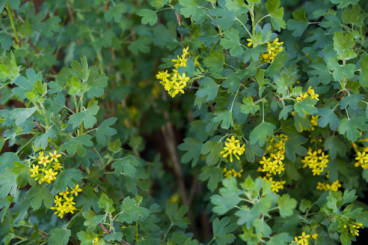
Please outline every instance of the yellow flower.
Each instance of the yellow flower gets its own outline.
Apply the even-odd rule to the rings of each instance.
[[[224,174],[226,178],[230,178],[230,176],[233,176],[235,178],[242,177],[243,170],[242,168],[239,172],[234,169],[227,170],[227,168],[224,168]]]
[[[77,184],[73,189],[72,187],[70,193],[76,195],[74,196],[78,196],[78,193],[83,191],[81,190],[83,189],[79,188],[79,184]]]
[[[57,159],[61,157],[61,154],[58,154],[56,150],[54,150],[53,154],[51,151],[49,154],[52,160],[54,160],[56,162],[59,160]]]
[[[337,180],[331,184],[318,182],[317,185],[316,189],[319,190],[325,191],[326,190],[330,190],[336,192],[337,192],[340,187],[341,187],[341,182],[340,184],[339,180]]]
[[[45,168],[47,164],[51,162],[51,159],[50,161],[48,154],[47,156],[43,156],[43,152],[41,152],[39,156],[39,159],[38,164],[42,164]]]
[[[39,173],[39,166],[33,164],[31,169],[30,170],[31,174],[32,173],[31,177],[36,177]]]
[[[159,71],[157,75],[156,76],[157,79],[165,81],[166,80],[170,77],[170,75],[167,70],[163,71]]]
[[[97,235],[93,240],[92,243],[93,245],[97,245],[99,243],[99,239]]]
[[[179,203],[179,196],[176,192],[176,194],[172,195],[169,200],[170,203]]]
[[[52,167],[53,167],[54,170],[59,170],[63,168],[60,164],[59,162],[54,162]]]
[[[47,182],[49,184],[54,180],[56,179],[56,175],[59,173],[53,171],[53,169],[44,170],[43,168],[44,174],[45,175],[41,178],[42,182]]]
[[[364,224],[353,221],[348,218],[346,218],[347,225],[344,225],[344,228],[350,227],[349,228],[350,233],[354,236],[359,236],[359,230],[363,225]]]
[[[313,234],[312,233],[312,238],[315,239],[317,239],[318,235],[317,233]]]
[[[222,149],[224,150],[219,153],[221,154],[223,158],[227,158],[228,157],[230,158],[230,162],[233,162],[233,156],[237,157],[235,158],[239,160],[240,160],[240,156],[245,152],[245,144],[241,145],[239,140],[235,139],[235,138],[233,135],[231,138],[227,138],[225,143],[225,147]]]

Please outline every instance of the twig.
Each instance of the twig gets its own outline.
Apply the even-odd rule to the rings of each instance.
[[[69,17],[71,22],[74,23],[74,19],[72,9],[70,3],[70,2],[71,1],[67,0],[67,8]]]
[[[180,27],[182,25],[181,20],[181,14],[179,13],[175,13],[178,24]],[[183,43],[184,40],[184,36],[181,34],[180,33],[181,42]]]
[[[12,28],[14,32],[17,45],[18,44],[20,44],[20,40],[18,34],[14,21],[12,13],[12,9],[10,7],[8,2],[6,2],[6,8],[8,13]]]
[[[106,228],[103,224],[99,224],[100,228],[104,230],[105,233],[111,234],[112,232],[112,231]],[[132,245],[126,241],[122,239],[120,242],[124,245]]]

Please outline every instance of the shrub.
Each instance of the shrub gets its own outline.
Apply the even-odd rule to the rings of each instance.
[[[252,0],[197,0],[113,1],[108,0],[26,1],[0,1],[2,19],[0,73],[1,88],[0,189],[0,237],[3,244],[186,244],[304,244],[350,244],[359,237],[359,232],[368,225],[368,212],[364,197],[368,180],[368,105],[366,92],[368,87],[367,22],[368,2],[356,0],[312,0],[308,1]]]

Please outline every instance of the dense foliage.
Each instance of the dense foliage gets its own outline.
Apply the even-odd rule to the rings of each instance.
[[[8,0],[0,0],[1,21],[0,44],[0,104],[1,145],[0,166],[0,239],[3,244],[137,244],[141,245],[168,244],[192,245],[201,244],[261,244],[272,245],[295,244],[351,244],[368,225],[367,189],[368,175],[368,27],[368,0],[245,0],[82,0]]]

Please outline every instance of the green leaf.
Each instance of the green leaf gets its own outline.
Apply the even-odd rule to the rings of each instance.
[[[299,101],[294,104],[294,109],[301,117],[305,117],[305,116],[310,114],[314,114],[318,112],[318,110],[315,106],[315,105],[317,102],[315,99],[307,98],[305,100]]]
[[[340,140],[338,136],[329,136],[324,142],[324,149],[328,151],[331,159],[335,159],[338,154],[341,157],[345,156],[348,149],[347,148],[345,143]]]
[[[249,137],[251,145],[257,143],[257,141],[259,145],[262,146],[265,144],[267,137],[272,135],[274,130],[275,130],[276,126],[270,123],[266,122],[263,122],[260,124],[252,130]]]
[[[209,56],[205,57],[203,61],[205,66],[208,67],[211,72],[218,74],[222,72],[223,70],[223,65],[225,62],[225,58],[224,54],[220,51],[212,50]]]
[[[224,32],[224,37],[220,42],[224,49],[229,49],[231,55],[236,57],[240,57],[243,53],[243,49],[241,45],[240,40],[239,32],[237,29],[231,28],[231,29]]]
[[[199,98],[205,98],[205,102],[208,102],[213,100],[217,97],[219,86],[214,80],[209,77],[206,77],[202,79],[198,81],[198,82],[200,86],[196,94]]]
[[[200,181],[204,181],[208,180],[208,182],[207,186],[210,190],[212,192],[217,188],[219,181],[220,183],[223,177],[223,171],[221,168],[217,167],[204,167],[201,172],[199,176]]]
[[[29,108],[16,109],[16,120],[15,122],[18,126],[24,122],[36,112],[37,108],[36,105],[35,107]]]
[[[53,228],[50,232],[50,236],[48,240],[48,244],[53,245],[67,245],[69,240],[69,238],[71,235],[71,231],[67,229],[61,228]]]
[[[206,158],[206,164],[210,166],[214,165],[218,163],[221,157],[220,153],[223,149],[223,146],[221,142],[217,141],[208,141],[202,146],[201,150],[201,154],[205,155],[208,154]]]
[[[279,115],[279,120],[282,119],[286,120],[291,112],[293,111],[293,107],[292,105],[288,105],[284,107],[283,108],[280,112]]]
[[[95,97],[101,97],[103,94],[104,96],[104,89],[107,85],[108,84],[108,80],[107,76],[99,74],[99,72],[97,68],[95,67],[91,67],[89,71],[88,79],[85,84],[88,85],[87,96],[88,98],[92,99]]]
[[[188,218],[186,217],[185,216],[188,210],[188,207],[184,206],[181,206],[179,209],[177,203],[169,203],[167,207],[165,212],[169,219],[172,225],[178,226],[179,228],[183,229],[187,228],[187,227],[190,222]]]
[[[285,144],[285,152],[286,156],[290,161],[295,162],[296,159],[296,155],[303,156],[305,156],[307,153],[307,149],[301,145],[308,141],[309,140],[301,135],[292,135],[294,136],[289,136],[289,137]]]
[[[93,244],[93,241],[97,235],[97,233],[96,235],[93,231],[87,230],[89,231],[81,231],[77,233],[77,236],[80,241],[81,241],[81,244],[79,245],[89,245]]]
[[[267,236],[267,237],[272,233],[272,229],[271,228],[265,221],[260,219],[257,219],[253,221],[253,226],[255,227],[256,231],[256,232],[260,237],[264,237]]]
[[[234,234],[232,234],[236,229],[237,227],[235,223],[231,222],[231,220],[229,217],[225,217],[221,219],[221,220],[217,218],[213,221],[213,230],[214,238],[216,241],[218,245],[222,245],[231,244],[235,239],[236,238]]]
[[[89,75],[89,71],[87,59],[85,56],[82,58],[81,59],[81,63],[80,63],[77,61],[72,61],[71,66],[71,70],[73,75],[78,78],[82,80],[84,82],[88,80]]]
[[[284,20],[283,19],[284,9],[283,7],[279,8],[280,4],[280,0],[267,0],[266,4],[266,8],[271,17],[271,23],[274,29],[275,29],[278,31],[285,28],[286,26],[286,24]]]
[[[134,178],[137,171],[136,167],[140,166],[141,165],[139,159],[132,155],[127,155],[129,156],[126,156],[113,162],[111,167],[113,168],[115,173],[117,176],[124,175]]]
[[[0,82],[2,82],[4,83],[9,81],[10,79],[10,82],[17,78],[19,75],[20,69],[21,68],[17,66],[14,54],[12,53],[10,53],[10,57],[6,56],[5,55],[0,58]]]
[[[229,179],[224,179],[223,182],[224,187],[220,189],[219,193],[221,194],[219,195],[215,195],[211,196],[211,202],[214,206],[212,211],[220,215],[223,215],[232,209],[236,207],[236,205],[241,201],[240,194],[243,192],[238,188],[236,179],[232,177]]]
[[[204,21],[204,17],[206,17],[207,11],[204,9],[199,7],[196,1],[192,0],[179,0],[179,4],[183,7],[180,10],[181,13],[187,18],[191,17],[194,20],[192,21],[198,22],[198,24],[202,23]]]
[[[356,195],[356,191],[355,189],[351,190],[350,191],[346,189],[343,194],[343,204],[347,204],[351,203],[357,199],[359,197]]]
[[[325,107],[323,108],[318,108],[318,114],[320,117],[318,120],[318,125],[323,128],[327,126],[329,123],[331,131],[332,130],[336,130],[339,127],[340,123],[339,119],[335,113],[333,112],[335,111],[326,107]]]
[[[93,142],[91,140],[92,137],[89,135],[85,134],[83,135],[82,135],[75,137],[72,138],[61,146],[61,150],[66,150],[68,153],[68,155],[72,156],[76,154],[77,152],[78,156],[82,157],[86,155],[86,147],[91,147],[93,146]]]
[[[347,60],[355,58],[357,55],[354,51],[355,42],[353,34],[349,32],[343,33],[345,32],[336,32],[338,33],[334,33],[333,42],[334,49],[337,53],[339,59]]]
[[[261,107],[257,104],[254,104],[253,99],[251,96],[249,96],[245,98],[244,97],[242,101],[243,103],[240,107],[241,112],[245,114],[250,114],[254,115],[260,108]]]
[[[358,0],[330,0],[332,3],[337,4],[338,4],[338,8],[344,8],[350,5],[350,4],[353,5],[357,4],[360,1]]]
[[[17,190],[17,186],[16,181],[17,175],[12,172],[10,168],[6,168],[5,171],[6,172],[0,172],[1,176],[0,181],[0,199],[5,198],[9,193],[13,196]]]
[[[202,143],[192,138],[185,138],[183,143],[178,146],[178,149],[182,151],[186,151],[181,158],[181,162],[184,163],[192,162],[192,166],[195,166],[197,163],[199,159],[200,154],[202,145]]]
[[[351,118],[345,118],[341,120],[340,125],[338,129],[339,133],[347,136],[347,139],[354,142],[360,137],[360,131],[364,131],[368,129],[368,125],[366,123],[367,119],[364,117],[353,117]]]
[[[288,233],[284,232],[278,234],[276,234],[270,238],[270,239],[267,243],[266,241],[266,245],[286,245],[290,243],[293,239]]]
[[[132,54],[136,56],[140,53],[146,54],[149,53],[150,49],[150,45],[152,41],[149,37],[145,36],[139,36],[136,41],[132,42],[128,47],[128,48],[132,53]]]
[[[292,215],[295,208],[297,204],[297,201],[289,196],[288,194],[283,194],[285,195],[279,196],[279,198],[277,200],[278,205],[280,214],[280,216],[284,218]]]
[[[50,138],[52,139],[56,136],[56,132],[55,130],[51,128],[52,129],[47,130],[45,133],[40,135],[35,139],[34,144],[35,147],[41,147],[42,149],[46,149],[47,146]]]
[[[122,21],[123,17],[123,14],[127,11],[127,7],[125,3],[123,2],[122,4],[121,2],[109,7],[109,8],[107,12],[105,12],[104,17],[107,21],[112,21],[114,18],[114,21],[118,23]]]
[[[115,123],[117,120],[117,118],[111,118],[104,120],[96,129],[96,135],[97,143],[100,145],[105,146],[108,142],[109,137],[115,135],[117,132],[117,130],[109,126],[116,124]]]
[[[360,75],[360,80],[359,80],[361,85],[365,88],[367,88],[368,86],[368,54],[365,53],[361,55],[360,60],[360,70],[361,68]]]
[[[82,123],[86,129],[91,128],[94,126],[97,121],[97,120],[95,116],[99,110],[98,101],[94,101],[93,103],[88,106],[88,108],[81,112],[73,114],[74,115],[70,116],[68,123],[72,124],[72,127],[75,128],[79,127]]]
[[[219,111],[215,112],[215,117],[213,118],[213,122],[221,122],[221,128],[226,129],[228,129],[235,124],[234,123],[232,116],[232,111],[227,110],[225,111]]]
[[[106,211],[104,212],[114,212],[115,210],[113,202],[105,193],[102,193],[102,194],[99,199],[98,203],[98,207],[104,210]],[[125,197],[124,201],[126,199]]]
[[[293,17],[293,19],[289,19],[287,23],[287,25],[288,29],[293,31],[292,35],[296,37],[297,37],[301,36],[308,26],[309,24],[309,22],[306,16],[304,8],[303,9],[297,10],[292,13]]]
[[[157,23],[157,19],[158,20],[156,12],[152,10],[148,9],[141,9],[139,10],[138,10],[137,14],[142,17],[142,23],[145,24],[150,24],[148,25],[152,26]]]
[[[75,185],[80,184],[83,178],[83,174],[79,169],[73,168],[69,168],[71,169],[67,169],[60,171],[62,172],[58,174],[54,185],[54,189],[58,192],[62,192],[66,191],[67,187],[73,188]]]
[[[26,200],[30,200],[30,205],[33,209],[34,210],[38,210],[41,206],[42,202],[43,202],[46,208],[50,208],[52,206],[53,202],[54,201],[53,196],[49,189],[45,186],[35,185],[27,192],[25,198]]]
[[[121,206],[121,213],[118,218],[119,222],[124,222],[130,224],[137,221],[138,219],[143,220],[148,217],[149,213],[149,210],[143,207],[140,207],[136,199],[132,199],[128,196],[129,197],[124,198],[123,202]]]
[[[356,4],[349,8],[345,8],[342,15],[342,20],[344,24],[350,24],[358,27],[362,27],[364,24],[365,19],[367,16],[362,10],[362,9],[359,4]]]

